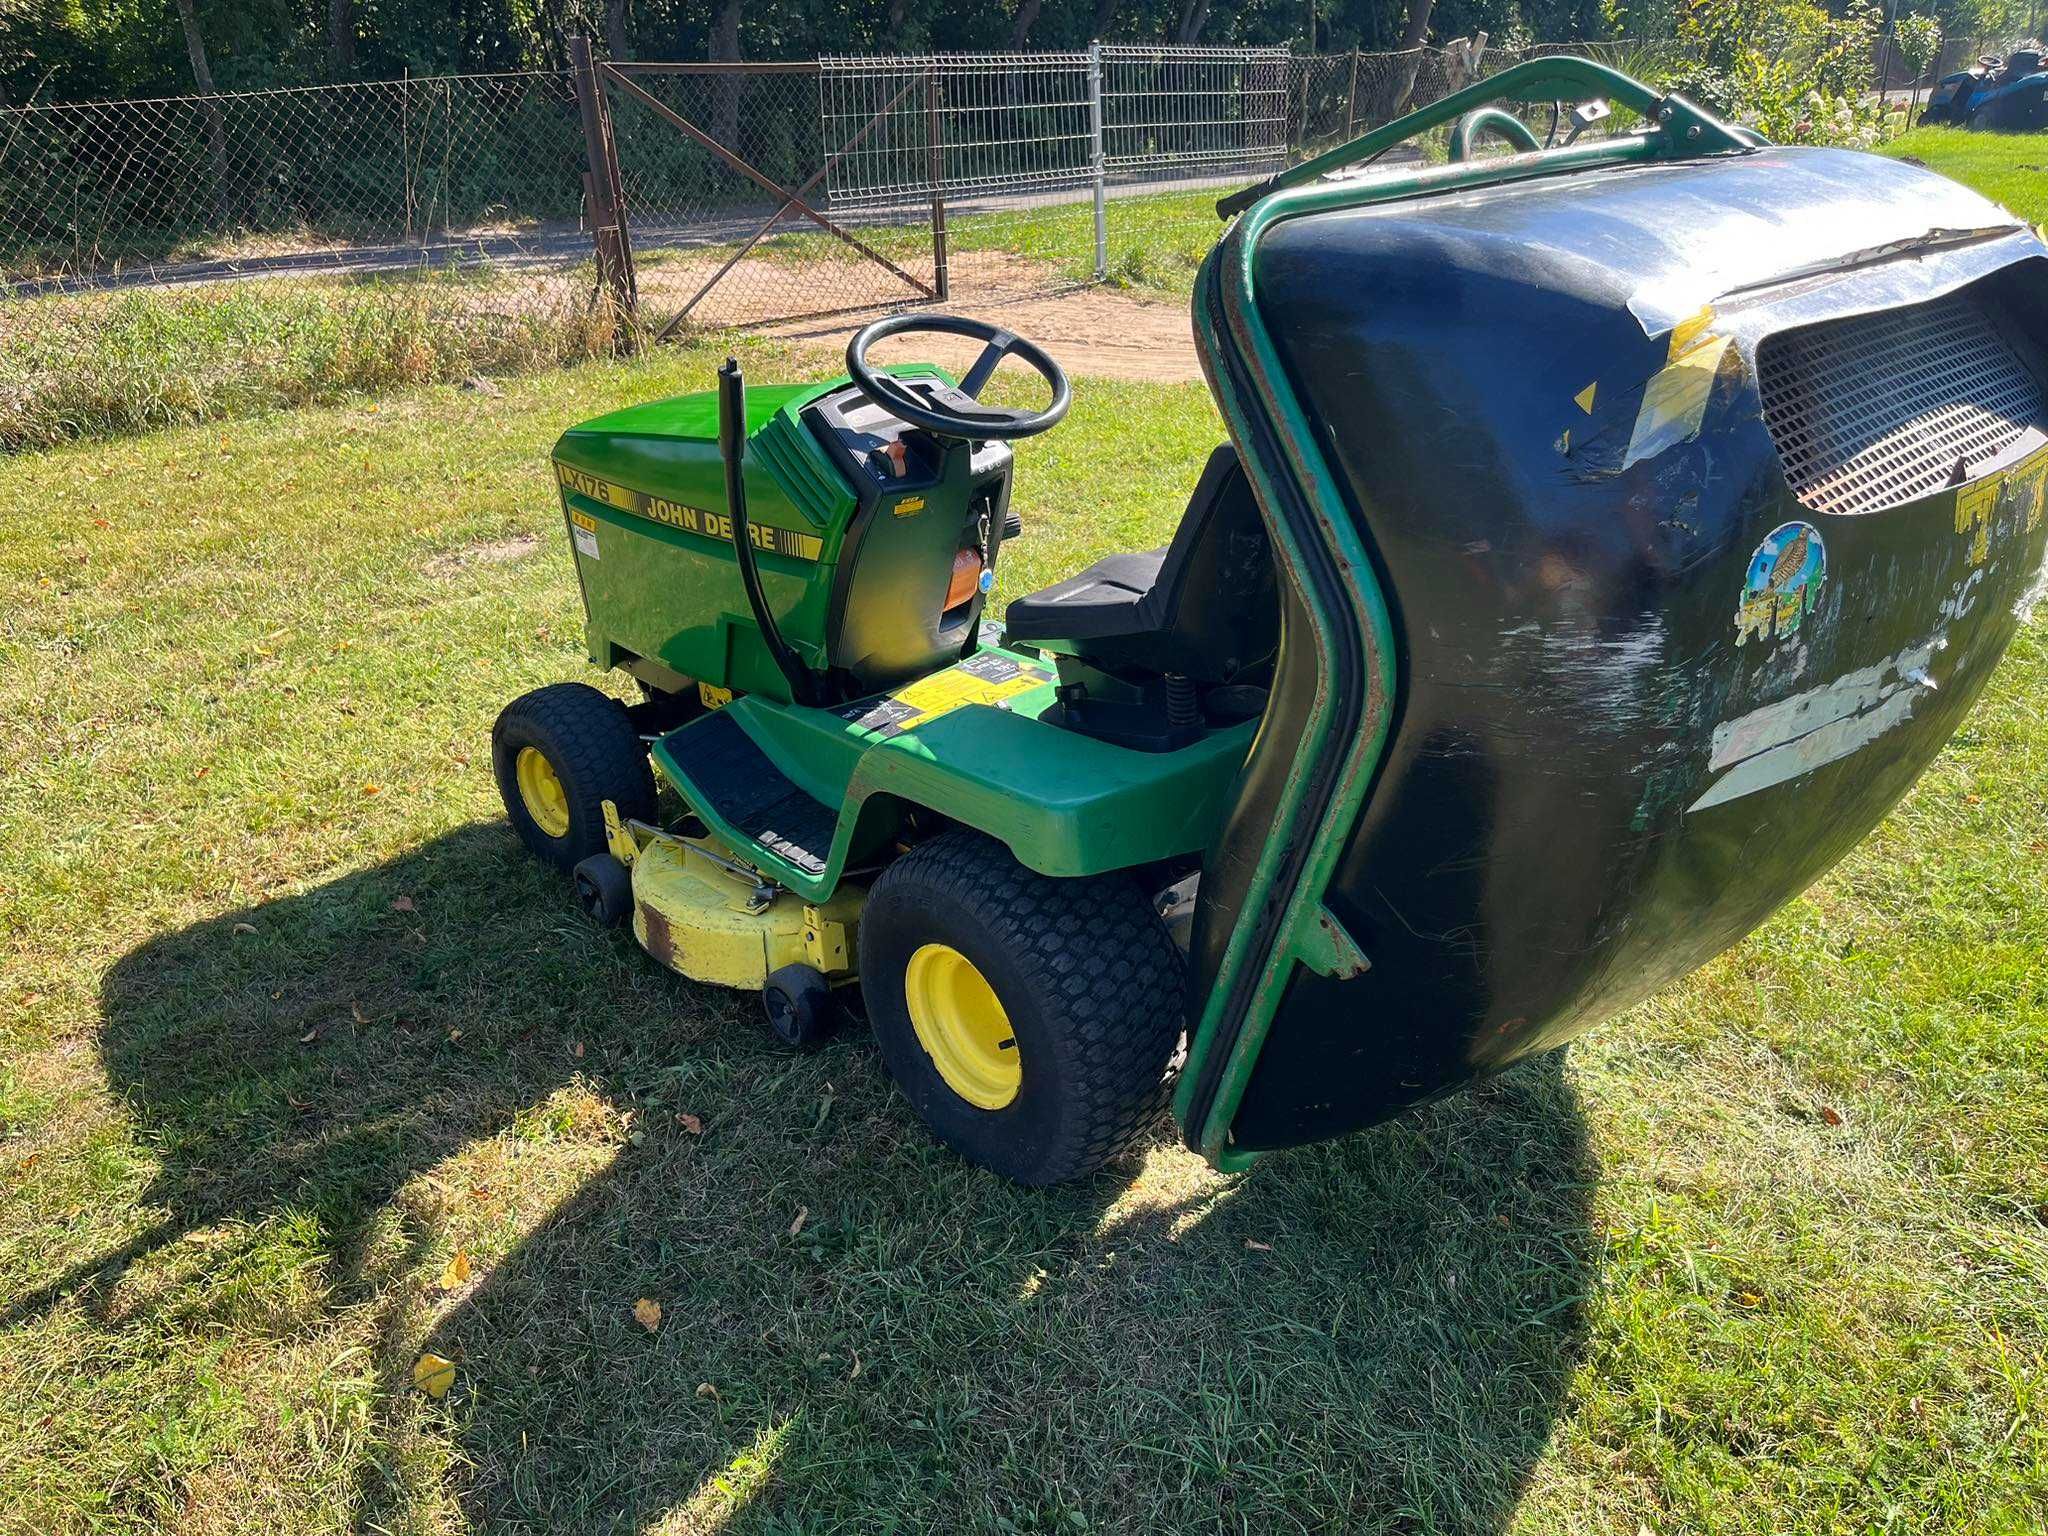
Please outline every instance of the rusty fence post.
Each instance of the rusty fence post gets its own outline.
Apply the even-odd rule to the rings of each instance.
[[[940,83],[936,71],[927,68],[926,80],[929,170],[931,186],[930,200],[934,267],[934,287],[937,298],[941,301],[949,299],[948,246],[945,198],[945,160],[939,97]]]
[[[583,180],[601,289],[627,322],[622,343],[630,351],[637,318],[637,289],[624,211],[622,183],[610,121],[588,38],[578,33],[569,39],[573,79],[584,133],[588,169]]]

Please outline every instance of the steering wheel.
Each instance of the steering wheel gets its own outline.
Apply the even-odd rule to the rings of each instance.
[[[1017,439],[1045,432],[1064,418],[1070,403],[1070,385],[1061,367],[1035,343],[986,322],[941,313],[910,313],[882,318],[861,329],[848,344],[845,357],[848,372],[867,397],[905,421],[944,437],[970,439]],[[903,381],[869,366],[866,353],[872,344],[887,337],[911,333],[933,333],[966,337],[984,342],[985,348],[956,388],[935,380],[930,394],[911,390]],[[980,404],[977,397],[1004,358],[1013,354],[1029,364],[1052,389],[1051,403],[1038,412]]]

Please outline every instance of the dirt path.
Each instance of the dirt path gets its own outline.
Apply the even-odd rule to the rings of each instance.
[[[1186,299],[1144,296],[1106,287],[1072,287],[1063,293],[1048,293],[1064,281],[1058,268],[1000,252],[958,253],[951,262],[952,298],[923,306],[986,319],[1038,341],[1071,373],[1081,376],[1175,382],[1201,378]],[[691,320],[704,325],[737,324],[836,357],[854,332],[903,295],[903,285],[873,263],[814,263],[800,266],[778,259],[749,257],[737,263],[693,309]],[[669,260],[642,268],[639,290],[652,315],[686,301],[718,270],[718,261]],[[877,349],[881,360],[927,359],[964,371],[980,349],[974,342],[937,337],[920,339],[906,350]],[[792,308],[840,308],[863,304],[877,306],[858,313],[783,322],[769,318]]]

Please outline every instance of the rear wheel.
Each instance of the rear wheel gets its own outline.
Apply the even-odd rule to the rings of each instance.
[[[655,789],[646,751],[622,703],[583,683],[563,683],[537,689],[511,702],[499,716],[492,737],[494,774],[512,826],[533,853],[566,871],[608,847],[601,805],[611,799],[622,818],[652,819],[655,813]]]
[[[1182,1026],[1183,967],[1180,956],[1142,889],[1122,875],[1056,880],[1026,870],[1002,845],[980,834],[954,830],[902,856],[878,878],[862,910],[860,941],[862,988],[874,1031],[890,1071],[930,1130],[969,1159],[1028,1185],[1052,1184],[1093,1172],[1140,1137],[1163,1106],[1165,1078]]]

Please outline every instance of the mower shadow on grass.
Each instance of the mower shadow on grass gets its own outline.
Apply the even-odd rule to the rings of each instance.
[[[231,1276],[236,1246],[284,1220],[311,1233],[315,1275],[297,1309],[220,1284],[183,1322],[260,1346],[266,1299],[280,1337],[369,1328],[379,1381],[371,1450],[356,1467],[358,1529],[423,1525],[447,1498],[488,1529],[1074,1529],[1334,1526],[1469,1531],[1501,1530],[1550,1435],[1582,1347],[1581,1305],[1593,1282],[1592,1163],[1576,1097],[1555,1056],[1373,1132],[1221,1178],[1163,1141],[1091,1182],[1045,1193],[979,1173],[927,1141],[860,1029],[813,1057],[782,1054],[746,999],[660,974],[624,937],[598,933],[502,828],[477,826],[443,837],[389,864],[142,944],[105,980],[105,1066],[161,1160],[137,1207],[167,1214],[141,1236],[15,1305],[20,1318],[73,1296],[100,1328],[132,1327],[148,1304],[124,1295],[123,1276],[204,1228],[207,1263]],[[431,1405],[409,1383],[422,1348],[457,1361],[456,1388]],[[475,1254],[477,1277],[444,1295],[438,1285],[457,1237]],[[641,1297],[663,1306],[656,1331],[633,1318]]]

